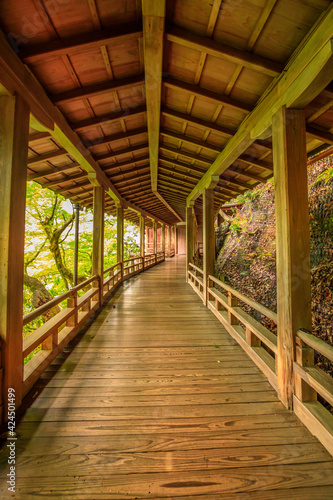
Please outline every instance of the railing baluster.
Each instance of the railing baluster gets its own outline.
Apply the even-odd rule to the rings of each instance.
[[[317,401],[317,392],[301,378],[301,376],[294,372],[295,394],[301,402],[312,401]],[[300,366],[305,367],[314,367],[314,350],[310,347],[305,345],[301,340],[297,339],[296,352],[296,361]]]
[[[229,290],[228,295],[228,305],[231,307],[237,307],[238,305],[238,300]],[[232,325],[237,325],[239,324],[239,320],[232,314],[232,311],[228,310],[228,320],[231,326]]]

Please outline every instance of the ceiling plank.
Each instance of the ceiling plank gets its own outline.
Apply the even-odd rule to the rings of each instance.
[[[283,65],[280,63],[250,52],[247,52],[216,41],[210,38],[201,36],[178,27],[174,26],[168,30],[166,36],[167,40],[182,46],[205,53],[211,56],[231,62],[235,64],[240,64],[245,67],[258,72],[274,77],[281,73],[283,69]]]
[[[118,150],[111,152],[112,151],[99,155],[95,155],[93,156],[96,162],[97,161],[101,161],[107,159],[114,158],[118,156],[120,156],[124,154],[130,154],[136,151],[140,151],[144,149],[148,148],[148,143],[143,143],[145,144],[141,144]]]

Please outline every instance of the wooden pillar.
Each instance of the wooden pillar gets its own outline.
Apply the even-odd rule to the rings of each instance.
[[[102,303],[103,293],[103,281],[104,259],[104,198],[105,196],[103,187],[98,186],[94,186],[93,191],[93,241],[92,264],[92,275],[99,275],[99,281],[100,294],[99,298],[100,304]]]
[[[165,224],[163,224],[161,229],[162,231],[162,249],[161,251],[165,253],[165,232],[166,228]]]
[[[124,211],[123,207],[117,207],[117,262],[122,262],[124,259]]]
[[[144,258],[145,252],[145,217],[141,215],[140,216],[140,256]]]
[[[295,358],[295,338],[297,330],[301,328],[311,330],[311,292],[309,219],[305,119],[303,110],[287,109],[283,106],[273,118],[273,146],[275,194],[276,229],[277,298],[278,356],[277,362],[278,390],[279,398],[287,408],[292,408],[293,400],[293,362]]]
[[[153,226],[153,254],[156,254],[157,252],[157,223],[154,219]]]
[[[171,252],[171,226],[168,226],[168,246],[167,244],[168,248],[168,255],[170,258]]]
[[[193,263],[194,247],[193,249],[194,239],[194,230],[193,232],[194,226],[194,222],[193,217],[192,206],[186,208],[186,281],[188,278],[189,263]]]
[[[14,388],[16,407],[20,405],[22,398],[23,366],[22,354],[23,308],[24,255],[25,212],[29,122],[29,107],[21,96],[12,97],[3,95],[0,99],[0,220],[0,324],[1,352],[3,372],[3,384],[2,388],[3,400],[3,415],[6,422],[8,388]]]
[[[208,276],[214,274],[215,252],[215,238],[214,215],[214,192],[212,188],[210,189],[205,189],[203,195],[203,261],[204,297],[203,301],[206,306],[207,304],[207,282]]]

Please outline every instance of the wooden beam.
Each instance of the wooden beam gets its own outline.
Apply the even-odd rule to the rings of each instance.
[[[36,156],[29,158],[28,157],[27,163],[28,167],[40,163],[46,162],[55,158],[57,158],[63,156],[67,156],[68,154],[67,150],[63,149],[60,149],[53,151]]]
[[[217,41],[207,37],[204,37],[178,27],[172,26],[166,34],[167,40],[190,49],[198,51],[220,59],[226,60],[235,64],[239,64],[252,70],[274,77],[278,75],[283,69],[283,65],[280,63],[250,52],[244,51]]]
[[[284,105],[288,107],[303,107],[314,99],[330,82],[332,73],[333,55],[332,41],[333,31],[333,4],[331,4],[315,25],[301,45],[295,52],[288,65],[285,72],[276,79],[265,96],[249,116],[240,126],[237,132],[229,141],[227,145],[189,196],[188,201],[196,199],[208,183],[211,175],[223,173],[248,147],[270,127],[273,115]]]
[[[146,91],[147,120],[148,126],[148,136],[151,174],[152,192],[157,191],[158,164],[159,144],[160,118],[163,51],[163,45],[165,18],[165,10],[166,0],[142,0],[143,26],[143,40],[145,69]]]
[[[146,162],[149,160],[149,155],[143,155],[145,156],[132,158],[131,159],[118,162],[117,161],[109,165],[103,165],[101,168],[103,172],[117,171],[117,169],[119,169],[119,173],[123,168],[128,166],[135,165],[138,163],[143,161]]]
[[[45,183],[42,184],[43,188],[50,188],[59,184],[61,184],[65,182],[74,181],[81,180],[79,179],[87,178],[88,174],[85,171],[80,173],[69,177],[65,177]]]
[[[209,166],[212,165],[213,160],[182,150],[162,143],[161,145],[160,143],[160,149],[169,152],[182,156],[183,156],[192,160],[196,160],[197,161],[205,164],[205,166]]]
[[[100,292],[99,301],[102,306],[103,288],[104,253],[104,213],[105,195],[103,187],[94,187],[93,194],[93,237],[92,260],[92,275],[98,275],[100,279],[99,288]]]
[[[140,216],[140,256],[143,257],[145,256],[145,217],[141,215]]]
[[[126,89],[145,84],[143,75],[137,75],[135,76],[127,77],[122,79],[114,80],[90,85],[85,87],[77,88],[51,95],[50,98],[53,103],[57,105],[61,105],[67,103],[98,96],[103,94]]]
[[[112,152],[105,153],[100,155],[95,155],[93,156],[94,160],[98,162],[106,159],[115,158],[124,154],[131,154],[134,152],[143,150],[148,148],[148,143],[144,143],[134,146],[133,146]]]
[[[165,129],[161,129],[161,135],[167,137],[182,141],[191,145],[197,146],[201,148],[206,149],[211,152],[216,153],[220,153],[222,150],[222,148],[213,144],[207,143],[204,141],[188,136],[184,134],[180,134],[170,130]]]
[[[99,126],[108,125],[114,122],[117,122],[122,119],[126,119],[127,117],[138,116],[146,112],[146,106],[142,106],[131,109],[127,109],[116,112],[98,116],[75,122],[69,123],[72,129],[77,132],[81,132],[87,128],[95,127]]]
[[[158,191],[155,191],[154,193],[155,195],[166,207],[179,221],[183,222],[183,219],[178,213],[165,199]]]
[[[51,138],[51,136],[49,132],[34,132],[29,134],[29,145],[31,145],[33,143],[47,138]]]
[[[15,392],[15,402],[16,408],[21,404],[22,396],[23,372],[22,346],[23,316],[24,251],[25,211],[28,144],[29,130],[29,117],[30,111],[28,106],[21,96],[14,97],[2,95],[0,99],[0,116],[2,125],[0,129],[0,176],[1,180],[0,195],[0,218],[1,222],[0,241],[0,314],[1,364],[3,371],[1,404],[3,404],[3,413],[4,421],[8,421],[8,389],[12,388]]]
[[[219,133],[228,137],[232,137],[237,131],[220,125],[217,125],[213,122],[206,120],[201,119],[185,113],[181,113],[177,111],[164,107],[162,107],[162,115],[169,117],[198,126],[207,130]]]
[[[157,252],[157,223],[155,220],[153,223],[153,253],[156,254]]]
[[[188,207],[186,207],[186,281],[188,281],[188,277],[189,263],[193,263],[194,251],[194,238],[193,234],[194,232],[194,228],[193,213],[192,206]]]
[[[214,205],[214,189],[205,189],[203,195],[203,299],[204,305],[207,305],[208,295],[207,296],[208,275],[214,275],[215,249]]]
[[[117,221],[117,262],[122,262],[124,259],[124,208],[122,207],[117,207],[116,211]]]
[[[245,113],[250,113],[253,109],[253,105],[233,98],[227,95],[222,94],[211,90],[205,89],[197,85],[192,84],[181,81],[176,79],[172,77],[168,77],[163,80],[163,85],[168,88],[182,91],[200,98],[206,99],[218,104],[236,109]]]
[[[90,33],[81,34],[66,38],[52,40],[42,44],[36,44],[23,47],[19,50],[19,55],[22,60],[30,63],[40,59],[44,59],[53,56],[69,55],[78,54],[86,51],[90,51],[103,46],[115,46],[132,40],[136,40],[142,36],[142,29],[135,25],[123,25],[121,26],[113,26],[112,29],[104,29],[100,31],[94,31]]]
[[[165,233],[166,227],[164,223],[161,228],[162,232],[162,252],[166,253],[165,252]]]
[[[84,141],[86,146],[90,149],[94,147],[102,145],[106,145],[119,140],[125,140],[139,135],[146,134],[147,132],[147,128],[145,127],[141,127],[139,128],[134,129],[130,130],[125,131],[127,132],[122,132],[103,137],[101,137],[95,140],[89,141]]]
[[[333,144],[333,134],[332,134],[328,131],[323,130],[316,127],[307,125],[306,128],[306,132],[317,139],[318,139],[328,144]]]
[[[43,177],[47,177],[64,172],[71,170],[76,169],[81,166],[76,162],[74,162],[69,165],[66,165],[62,167],[53,166],[51,169],[45,170],[31,174],[30,173],[27,177],[27,181],[31,181],[36,180]]]
[[[284,107],[273,116],[273,140],[275,196],[276,233],[277,291],[277,304],[278,352],[277,359],[278,395],[282,403],[291,410],[293,403],[293,363],[295,359],[295,344],[296,332],[302,328],[308,330],[312,329],[311,302],[310,240],[307,176],[307,165],[305,123],[304,111],[288,109]]]

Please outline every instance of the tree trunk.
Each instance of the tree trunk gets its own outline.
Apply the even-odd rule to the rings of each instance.
[[[41,281],[34,277],[32,277],[25,273],[24,276],[24,285],[29,289],[32,294],[32,304],[35,309],[48,302],[53,298],[52,296]],[[60,306],[56,306],[44,313],[43,317],[47,320],[56,315],[60,310]]]

